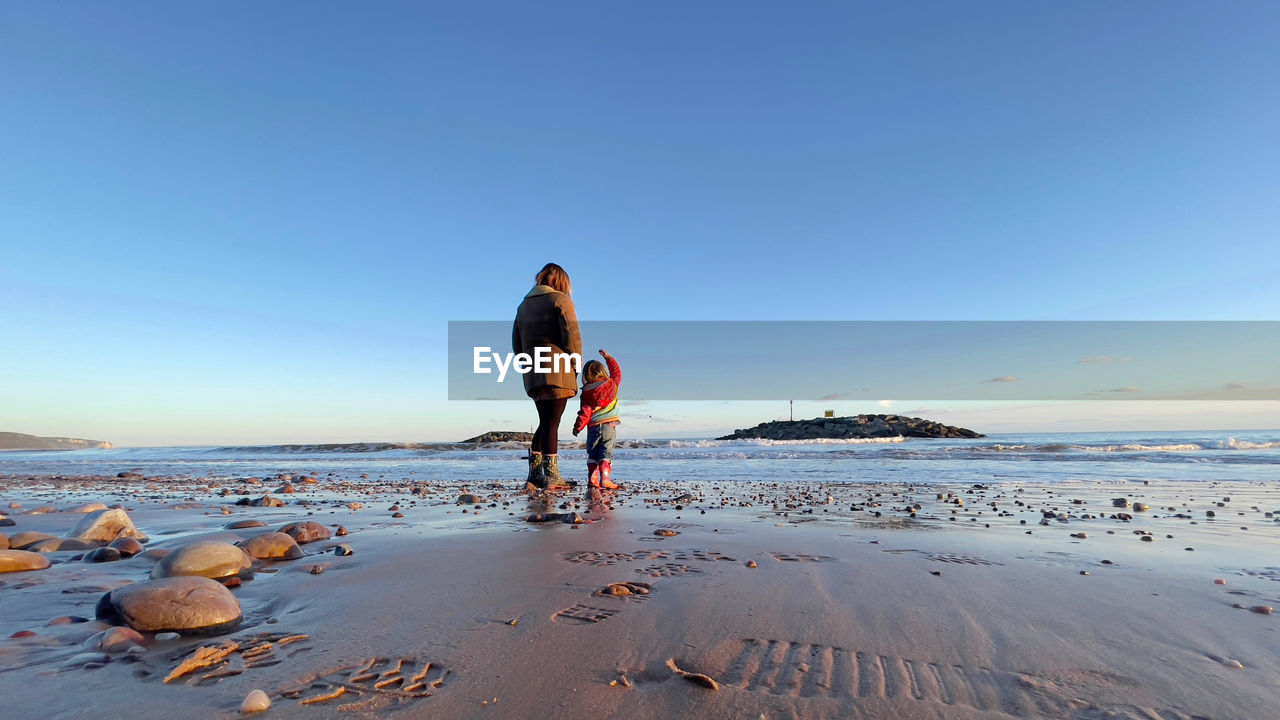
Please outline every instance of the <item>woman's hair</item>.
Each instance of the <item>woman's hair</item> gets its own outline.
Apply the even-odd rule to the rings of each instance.
[[[571,294],[571,285],[568,273],[560,266],[554,263],[547,263],[539,272],[536,277],[536,283],[540,285],[546,285],[561,293]]]
[[[595,360],[590,360],[583,367],[582,372],[584,384],[597,381],[608,377],[607,371],[605,365],[599,361]]]

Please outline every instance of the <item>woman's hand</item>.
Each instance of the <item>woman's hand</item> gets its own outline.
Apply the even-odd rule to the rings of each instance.
[[[606,359],[610,357],[609,353],[605,350],[603,349],[599,349],[599,354]]]

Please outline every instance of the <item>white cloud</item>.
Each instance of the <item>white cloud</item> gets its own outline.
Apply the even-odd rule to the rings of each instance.
[[[893,401],[889,400],[881,400],[877,402],[877,405],[883,408],[889,408],[893,405]]]
[[[1235,382],[1229,382],[1224,385],[1224,389],[1229,390],[1234,390],[1245,389],[1248,387],[1246,384]]]
[[[1135,393],[1142,392],[1140,388],[1133,386],[1125,386],[1110,389],[1106,392],[1119,393]]]
[[[1016,377],[1007,375],[981,381],[980,384],[993,383],[1002,383],[1015,382],[1020,379]]]
[[[817,398],[817,402],[837,400],[842,396],[837,393],[833,393]]]

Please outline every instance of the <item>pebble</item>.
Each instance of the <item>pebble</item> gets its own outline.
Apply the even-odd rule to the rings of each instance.
[[[1092,574],[1088,571],[1082,570],[1081,569],[1080,574],[1086,576],[1090,575]]]
[[[146,536],[137,530],[126,511],[117,507],[88,513],[72,530],[67,533],[65,537],[88,541],[110,542],[123,537],[129,537],[143,540]]]
[[[1273,607],[1261,605],[1249,607],[1250,611],[1258,614],[1269,615],[1273,614]]]
[[[349,556],[354,553],[353,549],[347,544],[340,544],[334,547],[334,554],[338,556]]]
[[[673,530],[669,529],[656,529],[653,534],[656,536],[667,537],[673,537],[679,534],[678,531]]]
[[[1226,585],[1227,583],[1226,579],[1220,578],[1216,578],[1213,582],[1217,585]]]
[[[330,539],[331,535],[330,530],[320,523],[312,521],[307,521],[287,524],[278,531],[285,534],[300,544]]]
[[[755,560],[750,560],[745,563],[746,567],[754,569],[754,568],[758,568],[758,564]]]
[[[224,526],[227,529],[247,529],[261,527],[265,527],[267,523],[261,520],[241,520],[239,521],[231,522]]]
[[[246,554],[255,559],[290,560],[302,558],[305,554],[292,536],[281,532],[270,532],[258,534],[237,544]]]
[[[0,573],[47,569],[51,564],[48,558],[39,553],[22,550],[0,550]]]
[[[180,576],[198,576],[215,579],[231,577],[231,576],[252,578],[253,560],[240,548],[230,543],[215,541],[197,541],[180,547],[164,557],[153,567],[150,575],[152,579],[170,578]]]
[[[82,558],[83,562],[93,563],[114,562],[122,559],[122,555],[119,550],[109,547],[99,547],[85,554]]]
[[[248,693],[244,699],[240,707],[241,714],[250,714],[267,710],[271,707],[271,701],[268,695],[263,691],[259,689],[255,689]]]
[[[94,636],[98,639],[91,648],[112,654],[127,652],[131,647],[146,644],[146,639],[138,632],[128,627],[122,626],[115,626],[105,631],[99,636]]]
[[[316,575],[321,574],[325,571],[324,567],[321,565],[314,565],[309,570],[310,574]]]
[[[140,582],[118,588],[103,595],[97,606],[98,619],[123,623],[140,632],[162,632],[167,631],[215,634],[233,629],[243,619],[240,604],[228,589],[214,580],[198,576],[180,576]]]
[[[144,551],[144,547],[138,539],[130,537],[118,538],[110,543],[108,547],[115,549],[125,558],[132,557]]]

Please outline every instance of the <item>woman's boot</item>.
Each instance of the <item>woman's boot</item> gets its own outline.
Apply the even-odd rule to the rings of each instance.
[[[570,486],[561,476],[558,469],[558,455],[550,454],[543,457],[543,467],[545,475],[545,487],[549,490],[565,489]]]
[[[526,486],[526,492],[535,493],[545,489],[546,487],[546,480],[544,456],[542,453],[534,452],[530,452],[528,457],[529,461],[529,471]]]

